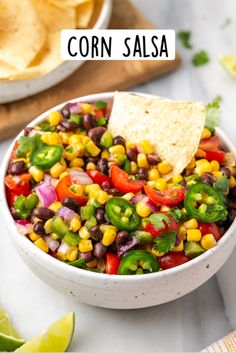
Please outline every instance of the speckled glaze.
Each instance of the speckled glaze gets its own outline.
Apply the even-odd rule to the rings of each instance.
[[[18,234],[7,204],[4,189],[4,178],[7,168],[9,159],[14,143],[14,141],[6,153],[1,169],[0,182],[0,199],[1,211],[16,249],[24,261],[35,274],[49,285],[73,297],[82,302],[93,305],[102,307],[120,309],[130,309],[147,307],[160,304],[174,300],[184,295],[197,288],[215,274],[228,258],[232,251],[236,242],[236,219],[218,243],[218,245],[197,258],[178,267],[161,272],[136,276],[113,276],[91,272],[76,268],[66,265],[43,252],[25,237]],[[102,93],[74,99],[74,102],[80,100],[88,102],[93,102],[97,100],[106,100],[112,102],[113,93]],[[217,133],[220,138],[231,151],[235,151],[232,144],[221,130],[217,128]],[[50,110],[37,117],[29,126],[34,126],[43,120],[49,114]],[[60,109],[66,102],[51,109],[51,110]],[[16,137],[17,140],[22,133]]]
[[[69,61],[65,61],[55,69],[43,76],[24,80],[0,81],[0,103],[6,103],[11,102],[25,98],[33,95],[43,91],[53,86],[62,81],[69,76],[79,68],[85,61]],[[102,8],[98,18],[93,28],[96,29],[106,29],[109,23],[111,15],[112,7],[112,0],[104,0]]]

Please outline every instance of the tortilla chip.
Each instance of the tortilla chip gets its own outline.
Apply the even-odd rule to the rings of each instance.
[[[48,0],[33,0],[34,5],[39,15],[39,17],[41,21],[44,25],[47,30],[47,31],[52,32],[60,31],[63,29],[75,29],[76,27],[76,13],[74,8],[72,7],[60,8],[62,7],[55,6]]]
[[[76,22],[77,28],[84,28],[88,27],[90,21],[92,17],[94,9],[94,1],[92,0],[87,0],[87,1],[83,3],[79,6],[76,9]]]
[[[169,100],[161,98],[152,98],[144,97],[123,92],[116,92],[114,96],[114,101],[108,125],[108,129],[112,132],[113,136],[120,135],[132,142],[137,143],[147,138],[153,146],[156,154],[164,161],[168,162],[173,168],[171,172],[164,176],[167,180],[173,176],[181,173],[191,160],[197,150],[205,122],[205,106],[203,102],[186,102]]]
[[[34,58],[43,45],[45,41],[46,36],[44,27],[39,20],[36,12],[31,0],[0,0],[0,60],[13,67],[19,70],[22,70],[26,68]]]

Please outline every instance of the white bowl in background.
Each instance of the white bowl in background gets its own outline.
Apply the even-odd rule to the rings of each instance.
[[[69,76],[79,68],[85,61],[76,61],[68,60],[70,61],[65,61],[53,70],[45,75],[38,77],[24,80],[0,81],[0,103],[7,103],[19,100],[33,95],[43,91],[53,86],[62,81]],[[112,0],[103,0],[103,4],[98,17],[92,29],[107,29],[110,19],[112,10]]]
[[[217,272],[227,259],[231,253],[236,243],[236,220],[235,220],[216,246],[198,257],[180,266],[160,272],[136,276],[121,276],[115,275],[115,276],[87,271],[69,266],[45,253],[39,249],[29,240],[18,233],[13,219],[9,210],[5,194],[4,183],[4,179],[7,169],[11,152],[15,141],[13,141],[6,154],[1,167],[0,182],[0,202],[1,212],[9,231],[13,243],[21,257],[28,266],[35,274],[49,285],[85,303],[101,307],[121,309],[130,309],[148,307],[157,305],[177,299],[195,289],[201,285]],[[69,102],[75,102],[81,100],[85,102],[93,102],[99,100],[103,100],[112,102],[113,97],[113,93],[101,93],[77,98]],[[28,126],[32,126],[36,125],[46,118],[49,112],[53,110],[59,110],[67,101],[44,113],[30,123]],[[222,130],[217,129],[217,134],[224,143],[228,150],[235,151],[234,147]],[[24,133],[22,132],[14,139],[16,140]]]

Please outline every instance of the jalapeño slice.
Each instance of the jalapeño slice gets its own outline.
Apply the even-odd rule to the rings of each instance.
[[[53,165],[61,160],[63,152],[63,147],[60,145],[49,145],[51,146],[46,146],[31,154],[30,159],[31,164],[36,166],[44,170],[51,168]]]
[[[142,274],[155,272],[159,271],[160,266],[158,261],[155,256],[143,250],[134,250],[124,255],[124,256],[121,261],[118,269],[118,273],[119,275],[123,275]]]

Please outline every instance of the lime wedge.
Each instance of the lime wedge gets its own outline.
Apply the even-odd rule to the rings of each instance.
[[[69,347],[73,336],[75,323],[75,316],[73,312],[67,314],[62,317],[57,321],[50,326],[46,332],[39,336],[23,344],[20,348],[16,349],[16,352],[65,352]]]
[[[3,351],[12,351],[16,349],[25,343],[26,342],[22,339],[21,339],[19,334],[13,326],[10,320],[10,318],[8,314],[1,308],[0,309],[0,350]]]
[[[231,76],[236,78],[236,54],[231,54],[233,55],[226,55],[221,57],[220,60],[221,63],[225,69],[229,72]]]

